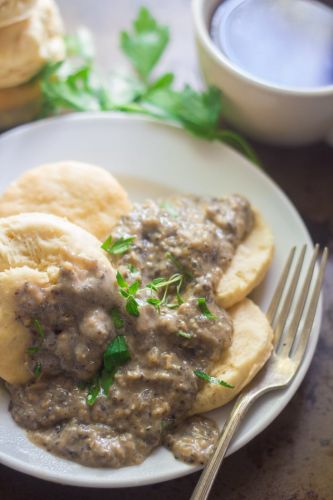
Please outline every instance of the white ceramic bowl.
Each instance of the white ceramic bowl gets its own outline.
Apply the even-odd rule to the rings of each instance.
[[[300,145],[318,141],[323,139],[333,143],[333,85],[311,88],[305,88],[297,89],[269,83],[248,73],[235,65],[228,59],[224,55],[213,42],[209,33],[209,26],[211,17],[220,0],[192,0],[192,8],[199,59],[202,71],[207,83],[212,84],[220,88],[223,93],[223,116],[234,126],[254,138],[271,143],[285,145]]]

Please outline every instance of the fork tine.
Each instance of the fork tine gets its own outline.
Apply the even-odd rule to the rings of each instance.
[[[328,254],[328,249],[329,248],[325,247],[322,258],[317,278],[314,289],[312,293],[311,299],[303,328],[302,329],[302,335],[300,339],[299,343],[294,354],[292,358],[298,366],[300,364],[304,356],[308,341],[312,328],[316,312],[321,290],[325,267],[327,262]]]
[[[316,244],[314,250],[313,255],[311,259],[309,267],[302,290],[296,305],[295,310],[294,316],[286,334],[283,338],[283,342],[282,346],[279,351],[279,354],[285,355],[289,355],[289,354],[294,343],[298,328],[302,315],[308,295],[311,282],[319,250],[319,246],[320,245]]]
[[[282,273],[270,304],[266,314],[268,320],[271,325],[273,322],[285,287],[289,273],[294,256],[295,255],[296,247],[293,247],[290,252],[286,263]]]
[[[274,342],[276,349],[279,344],[280,339],[286,323],[291,306],[295,293],[304,259],[305,254],[307,246],[305,244],[302,249],[294,272],[291,280],[287,294],[283,302],[281,310],[276,320],[276,324],[274,328]]]

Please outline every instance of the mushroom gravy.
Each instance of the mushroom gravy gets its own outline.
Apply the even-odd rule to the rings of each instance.
[[[107,275],[100,270],[97,261],[84,271],[65,262],[56,283],[43,289],[29,282],[16,291],[16,318],[30,329],[33,339],[27,362],[35,380],[25,385],[7,385],[11,396],[10,411],[15,421],[28,430],[30,439],[50,452],[85,465],[96,467],[119,467],[141,463],[160,443],[168,446],[176,457],[190,463],[205,463],[214,447],[218,434],[215,423],[204,417],[188,417],[197,394],[204,383],[193,371],[198,370],[207,371],[232,341],[232,323],[227,313],[215,303],[215,290],[223,271],[227,268],[238,245],[252,229],[253,214],[249,203],[237,194],[221,199],[207,199],[191,197],[172,198],[159,202],[149,201],[134,206],[133,211],[121,220],[113,232],[113,242],[134,238],[125,250],[111,255],[112,263],[119,273]],[[118,352],[117,365],[109,371],[107,355],[120,337],[122,350]],[[104,374],[109,377],[105,385]]]

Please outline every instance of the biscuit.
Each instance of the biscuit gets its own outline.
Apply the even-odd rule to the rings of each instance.
[[[4,89],[0,89],[0,131],[14,126],[18,124],[30,121],[36,117],[41,109],[41,98],[39,82],[36,78],[34,80],[16,87]]]
[[[271,355],[273,344],[273,331],[264,313],[250,299],[244,299],[243,301],[235,305],[228,311],[233,321],[234,330],[232,343],[228,349],[222,353],[221,357],[209,371],[209,374],[234,386],[233,390],[217,384],[205,383],[198,394],[192,410],[193,414],[209,411],[224,405],[240,393],[243,388],[250,382],[263,366]]]
[[[245,239],[237,248],[234,256],[229,266],[224,273],[218,285],[216,299],[220,306],[224,308],[228,308],[244,299],[263,279],[272,261],[274,250],[274,245],[273,236],[270,229],[265,222],[259,212],[254,211],[255,217],[253,229]]]
[[[121,216],[128,213],[131,207],[127,194],[114,177],[107,171],[99,167],[83,163],[71,161],[62,161],[62,162],[43,165],[26,172],[15,182],[9,186],[7,190],[0,198],[0,217],[27,212],[40,212],[49,213],[66,218],[70,221],[82,227],[102,240],[106,238]]]
[[[31,11],[35,5],[37,0],[0,0],[0,28],[20,21],[30,15]]]
[[[93,273],[97,270],[115,282],[115,275],[112,267],[108,259],[101,250],[99,241],[91,234],[64,219],[49,214],[29,213],[0,219],[0,372],[0,377],[12,384],[29,382],[31,374],[27,366],[27,348],[31,343],[31,332],[16,318],[15,303],[15,292],[28,281],[41,287],[48,286],[57,282],[60,269],[65,265],[69,264],[78,269],[89,270]]]
[[[61,60],[65,55],[65,47],[63,37],[63,27],[59,12],[57,7],[53,0],[37,0],[37,4],[28,18],[19,22],[0,29],[0,88],[14,87],[28,81],[37,74],[46,62],[50,60]]]

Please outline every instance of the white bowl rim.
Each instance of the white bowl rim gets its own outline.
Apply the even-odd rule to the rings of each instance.
[[[294,87],[283,85],[278,85],[257,77],[250,73],[241,69],[239,66],[233,64],[218,48],[214,43],[209,34],[207,25],[204,20],[203,11],[204,5],[208,0],[192,0],[192,14],[195,30],[205,49],[213,58],[218,65],[222,66],[234,76],[242,80],[246,84],[260,87],[265,90],[279,94],[289,95],[295,97],[308,98],[328,96],[332,94],[333,98],[333,84],[329,85],[314,87]],[[216,7],[219,2],[215,0]]]

